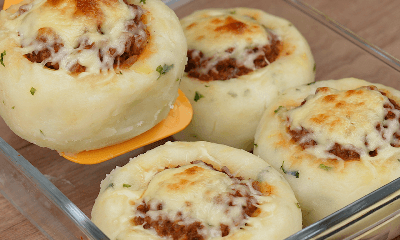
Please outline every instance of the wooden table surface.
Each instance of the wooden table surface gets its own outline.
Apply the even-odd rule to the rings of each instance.
[[[380,82],[400,89],[400,75],[387,66],[366,54],[363,50],[342,39],[328,29],[318,24],[312,19],[280,0],[195,0],[175,10],[179,18],[185,16],[194,10],[209,7],[250,7],[259,8],[289,19],[303,34],[310,43],[317,65],[317,80],[339,78],[353,76],[376,82]],[[121,166],[128,162],[128,158],[138,153],[128,154],[122,158],[115,159],[95,166],[84,166],[72,163],[60,157],[57,152],[38,147],[23,140],[10,131],[4,122],[0,119],[0,137],[6,141],[27,159],[47,177],[73,202],[86,214],[90,217],[91,208],[99,190],[100,181],[116,166]],[[307,3],[325,13],[363,38],[376,45],[395,57],[400,59],[400,37],[398,33],[400,29],[400,0],[303,0]],[[38,230],[0,194],[0,239],[45,239],[44,235]]]

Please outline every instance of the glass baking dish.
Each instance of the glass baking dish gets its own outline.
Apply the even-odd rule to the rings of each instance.
[[[82,165],[71,162],[63,158],[55,151],[39,147],[19,138],[0,119],[0,192],[11,203],[42,233],[43,238],[56,239],[108,239],[90,220],[90,212],[99,191],[101,180],[117,166],[125,165],[129,159],[169,140],[165,139],[96,165]],[[261,9],[267,12],[287,19],[293,23],[308,41],[316,62],[317,80],[336,79],[347,77],[355,77],[384,84],[400,90],[400,81],[395,80],[400,77],[400,62],[377,47],[360,38],[321,12],[307,5],[303,1],[287,0],[238,0],[222,1],[200,0],[166,0],[167,4],[174,9],[179,18],[183,17],[195,10],[210,8],[248,7]],[[291,236],[287,239],[390,239],[400,234],[400,178],[331,215]],[[0,222],[7,222],[9,215],[0,216]],[[10,233],[4,229],[0,223],[0,233]],[[17,223],[17,231],[24,231],[19,228]],[[23,239],[29,239],[28,234]],[[8,206],[3,204],[3,209]]]

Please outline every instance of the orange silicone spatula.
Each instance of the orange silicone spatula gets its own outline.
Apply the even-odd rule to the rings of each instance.
[[[185,128],[190,122],[192,118],[193,111],[189,101],[183,93],[179,89],[179,96],[176,101],[167,118],[162,121],[154,127],[146,132],[136,137],[125,142],[100,149],[82,152],[75,154],[69,154],[61,153],[63,157],[71,161],[82,164],[93,164],[102,162],[136,149],[162,139],[174,134]]]
[[[60,153],[63,157],[73,162],[81,164],[93,164],[100,163],[136,149],[170,136],[184,129],[190,122],[192,118],[193,112],[190,102],[180,89],[179,91],[179,95],[167,118],[162,121],[154,127],[146,132],[134,138],[119,144],[99,149],[72,154]],[[3,9],[6,9],[12,5],[20,2],[23,0],[5,0],[4,2]]]
[[[3,4],[3,10],[4,10],[8,8],[12,5],[16,4],[22,1],[23,0],[5,0]]]

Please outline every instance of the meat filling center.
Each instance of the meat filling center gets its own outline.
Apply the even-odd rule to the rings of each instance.
[[[157,185],[157,191],[153,193],[146,192],[142,201],[136,205],[135,216],[132,220],[133,226],[142,225],[144,229],[152,229],[160,236],[176,240],[180,239],[195,240],[207,239],[208,237],[227,236],[232,230],[244,227],[246,224],[246,219],[257,215],[258,211],[256,196],[261,195],[259,182],[251,180],[246,180],[240,177],[234,177],[225,166],[219,171],[209,164],[200,161],[196,161],[189,165],[165,170],[157,174],[154,180],[148,185],[152,187]],[[163,197],[164,194],[170,194],[166,197]]]
[[[332,112],[330,116],[323,113],[314,115],[308,119],[315,125],[321,124],[323,129],[335,129],[332,124],[339,124],[341,133],[344,134],[343,139],[356,136],[361,132],[359,128],[371,129],[371,131],[367,130],[363,133],[361,144],[336,141],[325,146],[329,146],[325,151],[330,154],[344,160],[360,160],[361,156],[365,154],[371,157],[377,156],[380,150],[388,146],[395,147],[400,147],[400,106],[392,99],[386,96],[387,94],[379,90],[374,86],[369,86],[355,90],[351,90],[341,93],[349,99],[354,95],[362,96],[364,91],[373,91],[375,95],[382,99],[381,111],[370,111],[377,114],[367,119],[360,119],[360,123],[356,118],[352,118],[351,115],[360,115],[360,111],[369,106],[368,101],[360,100],[350,102],[336,101],[341,97],[337,94],[328,94],[322,98],[322,102],[332,102],[335,106],[322,106]],[[290,114],[286,119],[287,131],[293,142],[297,143],[302,149],[314,148],[320,144],[324,144],[316,131],[320,130],[302,126],[294,128],[291,125],[292,120]],[[311,100],[307,97],[297,109],[299,110]],[[348,119],[349,123],[348,126],[344,124],[340,124],[339,118]],[[335,108],[346,109],[341,113],[347,113],[343,116],[337,113],[341,111]],[[317,89],[316,96],[318,93],[322,89]],[[377,113],[382,111],[382,116]],[[354,105],[361,106],[359,109]],[[332,130],[333,133],[338,130]],[[335,137],[331,136],[332,140]]]
[[[216,58],[215,56],[205,57],[201,51],[193,49],[189,49],[187,53],[188,61],[185,70],[189,77],[197,78],[197,79],[205,81],[218,80],[226,80],[242,76],[252,72],[257,69],[259,69],[267,66],[276,60],[279,56],[282,46],[281,42],[275,34],[271,34],[271,44],[266,45],[249,49],[244,54],[244,59],[239,60],[230,56],[236,49],[232,47],[225,50],[226,53],[224,58]],[[251,60],[253,67],[249,68],[243,63]]]
[[[97,33],[84,33],[77,41],[75,46],[71,47],[66,46],[65,41],[59,36],[55,30],[49,27],[40,28],[37,32],[36,38],[33,41],[22,47],[33,47],[33,51],[24,55],[29,61],[42,64],[47,68],[55,70],[63,68],[73,74],[77,74],[88,71],[88,68],[95,66],[102,71],[119,68],[123,69],[128,68],[135,63],[146,46],[149,38],[149,34],[144,23],[144,10],[139,6],[126,3],[134,18],[124,21],[124,27],[117,40],[112,43],[110,41],[103,31],[103,27],[101,21],[97,27]],[[22,5],[17,13],[21,15],[29,10],[29,5]],[[91,38],[92,34],[97,34],[95,40]]]

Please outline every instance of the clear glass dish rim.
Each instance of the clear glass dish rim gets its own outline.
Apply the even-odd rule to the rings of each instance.
[[[345,207],[321,220],[307,227],[287,238],[288,240],[297,239],[308,239],[318,237],[317,239],[322,239],[328,237],[337,232],[373,213],[375,211],[400,198],[400,193],[395,193],[400,190],[400,178],[399,178]],[[70,217],[71,221],[90,239],[108,239],[75,204],[74,204],[57,188],[28,161],[0,137],[0,151],[5,154],[13,165],[21,170],[26,177],[33,179],[35,186],[66,214]],[[375,45],[360,37],[322,12],[300,0],[283,0],[294,7],[327,27],[378,59],[399,72],[400,72],[400,61]],[[368,211],[356,219],[332,231],[331,230],[340,224],[363,211]],[[166,5],[176,4],[180,1],[188,1],[186,0],[170,0]],[[387,201],[381,202],[386,199]]]
[[[400,60],[391,55],[379,47],[375,45],[367,40],[362,38],[346,27],[342,25],[326,14],[310,5],[305,3],[301,0],[282,0],[293,6],[310,17],[317,21],[348,40],[365,51],[369,53],[378,59],[394,69],[400,73]]]
[[[98,239],[105,240],[109,239],[91,220],[50,181],[36,168],[26,159],[22,156],[4,140],[0,136],[0,156],[6,156],[5,160],[21,173],[21,177],[44,196],[50,201],[52,205],[57,207],[68,219],[69,223],[73,223],[79,230],[84,235],[90,239]],[[35,222],[36,216],[30,216],[25,210],[25,206],[19,206],[16,202],[15,196],[12,191],[1,191],[5,198],[11,203],[47,237],[52,237],[42,228],[38,228],[42,224]]]
[[[325,239],[358,222],[376,211],[397,200],[400,199],[400,178],[398,178],[393,181],[341,209],[317,222],[307,227],[287,238],[287,240],[304,239],[309,239],[313,238],[318,239]],[[283,0],[343,37],[373,56],[398,72],[400,72],[400,61],[377,46],[362,38],[321,11],[305,3],[301,0]],[[357,218],[350,220],[353,217]]]

